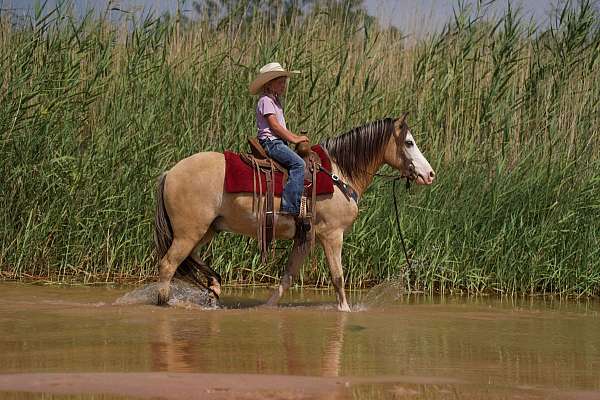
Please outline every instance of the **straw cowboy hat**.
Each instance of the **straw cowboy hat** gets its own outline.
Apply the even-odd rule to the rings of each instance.
[[[264,85],[268,82],[274,79],[284,76],[288,77],[294,74],[299,74],[301,71],[286,71],[278,62],[272,62],[274,63],[269,63],[260,68],[259,73],[254,80],[250,83],[249,88],[250,94],[254,95],[259,93]]]

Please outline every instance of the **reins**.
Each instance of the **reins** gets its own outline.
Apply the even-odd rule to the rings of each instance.
[[[400,237],[403,250],[405,257],[409,270],[412,270],[412,263],[408,254],[405,243],[404,236],[402,232],[399,216],[398,204],[396,192],[396,182],[402,179],[406,179],[405,187],[407,191],[410,189],[411,183],[411,179],[407,176],[387,174],[375,173],[364,172],[371,175],[387,179],[391,179],[393,182],[392,187],[392,191],[394,203],[395,213],[395,218],[398,232]],[[411,165],[408,170],[412,170],[414,167],[411,161]]]
[[[397,177],[393,179],[392,192],[394,201],[395,213],[395,217],[398,231],[400,236],[401,242],[405,257],[409,270],[412,270],[412,264],[409,256],[408,255],[399,219],[399,214],[397,202],[396,189],[396,182],[403,177]],[[406,190],[408,191],[410,187],[410,180],[406,177]]]
[[[396,192],[396,183],[403,178],[406,179],[405,187],[407,191],[409,190],[411,185],[411,181],[409,177],[387,174],[374,173],[370,175],[393,180],[392,181],[392,190],[395,212],[395,218],[398,232],[400,237],[403,250],[405,257],[409,270],[412,270],[412,264],[406,248],[405,242],[400,223],[399,216],[398,204]]]

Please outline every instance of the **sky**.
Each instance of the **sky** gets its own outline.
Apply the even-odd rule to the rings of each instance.
[[[440,29],[451,17],[459,0],[364,0],[369,13],[379,18],[382,23],[395,25],[405,33],[418,35]],[[546,25],[553,8],[559,0],[511,0],[512,7],[520,7],[526,19],[530,18],[535,22],[542,25]],[[159,14],[167,10],[176,11],[178,0],[112,0],[112,4],[116,4],[125,9],[132,8],[142,9],[153,8]],[[19,13],[31,11],[36,0],[0,0],[0,10],[17,9]],[[109,1],[105,0],[71,0],[78,9],[85,9],[89,7],[104,9]],[[488,11],[501,13],[506,7],[508,0],[495,0]],[[191,0],[183,1],[185,9],[191,10]],[[477,3],[477,0],[461,0],[465,3],[473,5]],[[56,3],[57,0],[40,0],[41,2],[46,1],[50,4]],[[490,0],[483,0],[484,4]]]
[[[444,24],[450,20],[459,1],[445,0],[366,0],[365,3],[370,14],[378,17],[383,23],[392,24],[407,32],[419,34],[442,28]],[[531,19],[538,24],[544,25],[548,23],[551,10],[556,7],[556,0],[513,0],[509,2],[513,8],[520,8],[527,20]],[[489,12],[502,14],[507,6],[509,0],[496,0],[489,5]],[[477,0],[465,0],[464,3],[473,7],[477,5]],[[483,1],[484,4],[490,1]]]

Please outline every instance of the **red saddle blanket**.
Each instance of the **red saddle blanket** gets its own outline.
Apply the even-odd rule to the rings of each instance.
[[[238,153],[226,151],[224,153],[226,163],[225,172],[225,191],[229,193],[252,193],[254,189],[253,169],[241,159]],[[316,189],[317,195],[333,193],[333,181],[329,175],[319,170],[317,177],[317,185]],[[320,145],[314,145],[311,149],[317,153],[320,158],[322,166],[329,171],[331,170],[331,163],[327,155]],[[274,179],[275,185],[274,189],[275,195],[280,196],[283,190],[282,180],[284,175],[280,172],[276,172]],[[266,183],[264,174],[261,174],[262,192],[266,193]],[[258,179],[256,179],[256,185],[258,185]]]

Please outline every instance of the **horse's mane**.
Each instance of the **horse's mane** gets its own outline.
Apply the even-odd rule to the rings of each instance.
[[[325,139],[321,144],[328,152],[340,169],[343,175],[351,180],[353,180],[366,170],[376,157],[380,157],[391,136],[394,131],[394,119],[390,118],[386,118],[381,120],[368,123],[362,126],[353,129],[339,136],[333,138]]]

